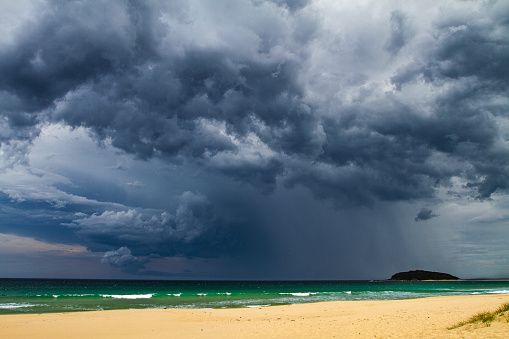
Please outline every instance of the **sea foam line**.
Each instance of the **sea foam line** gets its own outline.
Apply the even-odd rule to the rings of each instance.
[[[106,298],[125,299],[146,299],[153,298],[151,297],[155,294],[138,294],[136,295],[102,295],[100,296]]]
[[[312,295],[316,295],[318,293],[308,292],[297,292],[293,293],[289,292],[283,292],[278,294],[283,295],[287,295],[298,296],[303,297]]]
[[[0,303],[0,309],[15,309],[20,308],[31,307],[35,306],[35,305],[27,303]]]

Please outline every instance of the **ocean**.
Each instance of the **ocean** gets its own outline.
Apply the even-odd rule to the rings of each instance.
[[[0,314],[16,314],[85,311],[125,309],[180,308],[232,308],[255,307],[328,301],[379,300],[394,300],[420,298],[438,296],[488,294],[509,294],[509,281],[433,281],[411,282],[382,281],[162,281],[118,280],[75,280],[53,279],[0,279]]]

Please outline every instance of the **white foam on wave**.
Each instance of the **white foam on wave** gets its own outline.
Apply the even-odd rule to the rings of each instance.
[[[146,299],[153,298],[151,297],[155,294],[138,294],[136,295],[101,295],[101,297],[109,298],[122,299]]]
[[[201,296],[205,296],[208,294],[204,293],[199,293],[196,295]]]
[[[496,291],[490,291],[486,293],[495,294],[509,294],[509,290],[498,290]]]
[[[290,295],[300,297],[304,297],[312,295],[316,295],[318,293],[308,292],[283,292],[278,294],[283,295]]]
[[[183,293],[177,293],[173,294],[167,294],[170,296],[180,297],[182,294]]]
[[[266,304],[264,305],[247,305],[244,307],[249,308],[257,308],[270,306],[270,304]]]
[[[64,295],[53,295],[54,298],[63,297],[81,297],[94,296],[94,294],[66,294]]]
[[[35,305],[27,303],[0,303],[0,309],[15,309],[20,308],[31,307],[35,306]]]
[[[346,291],[343,293],[348,294],[352,294],[352,291]]]

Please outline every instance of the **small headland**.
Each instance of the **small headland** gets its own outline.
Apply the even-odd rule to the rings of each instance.
[[[434,280],[460,280],[460,278],[446,273],[436,272],[421,270],[412,270],[405,272],[400,272],[393,275],[388,281],[413,281]]]

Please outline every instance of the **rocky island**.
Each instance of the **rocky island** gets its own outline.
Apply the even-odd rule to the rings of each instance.
[[[461,280],[457,277],[446,273],[435,272],[420,270],[414,270],[406,272],[400,272],[393,275],[388,281],[410,281],[431,280]]]

